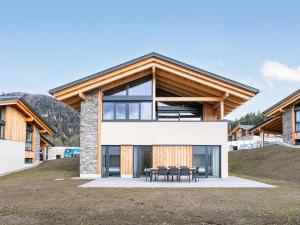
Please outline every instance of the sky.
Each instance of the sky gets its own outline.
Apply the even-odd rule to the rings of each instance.
[[[0,0],[0,92],[21,92],[45,94],[51,89],[151,52],[156,52],[203,69],[254,87],[260,90],[259,94],[229,115],[227,119],[235,119],[249,112],[262,111],[288,95],[300,87],[300,1],[252,0],[247,1],[187,0],[159,0],[145,1],[141,0],[79,1],[58,1],[54,0],[48,1],[8,1]]]

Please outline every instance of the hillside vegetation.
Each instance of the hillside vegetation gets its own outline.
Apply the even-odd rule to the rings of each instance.
[[[229,153],[229,172],[234,174],[241,175],[246,175],[255,177],[268,178],[278,180],[283,180],[300,183],[300,149],[280,146],[269,146],[271,147],[259,148],[251,150],[245,150],[233,151]]]

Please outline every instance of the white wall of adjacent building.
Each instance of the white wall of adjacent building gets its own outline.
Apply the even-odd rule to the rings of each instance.
[[[221,146],[221,177],[228,177],[228,149],[227,122],[216,121],[218,122],[102,122],[101,129],[101,141],[102,145],[217,145]]]
[[[0,155],[1,153],[0,160],[0,174],[3,174],[15,171],[31,166],[30,164],[25,164],[24,157],[25,159],[25,144],[24,142],[20,142],[8,140],[1,140],[0,138]]]

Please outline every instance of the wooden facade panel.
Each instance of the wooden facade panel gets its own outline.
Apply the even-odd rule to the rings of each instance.
[[[124,175],[132,175],[133,173],[133,146],[121,146],[121,151],[120,155],[121,159],[121,167],[120,172],[121,170],[121,176]]]
[[[3,137],[7,140],[10,140],[22,142],[25,142],[26,137],[26,123],[25,121],[26,117],[17,109],[13,106],[6,106],[5,109],[5,129],[4,133],[5,137]]]
[[[175,166],[179,167],[180,166],[185,166],[192,167],[192,146],[153,146],[153,166],[154,168],[158,166]]]
[[[217,110],[214,109],[214,105],[206,103],[203,103],[203,120],[206,121],[212,121],[217,120]]]

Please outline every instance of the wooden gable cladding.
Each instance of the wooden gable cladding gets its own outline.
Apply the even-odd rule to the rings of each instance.
[[[25,142],[26,136],[26,124],[25,119],[26,121],[26,116],[22,113],[13,105],[9,105],[5,106],[5,113],[4,117],[5,121],[4,132],[4,138],[7,140],[19,141],[20,142]]]
[[[208,72],[204,73],[199,70],[198,71],[184,64],[177,63],[171,60],[153,54],[140,60],[132,60],[135,62],[126,63],[123,65],[99,73],[85,79],[74,82],[53,90],[51,93],[55,96],[56,99],[61,100],[78,111],[80,110],[80,101],[82,101],[81,94],[100,87],[104,90],[117,86],[125,82],[138,78],[138,76],[145,76],[151,74],[155,74],[156,84],[157,88],[163,89],[167,91],[174,91],[180,96],[186,96],[221,97],[227,94],[226,97],[219,106],[224,108],[224,113],[226,115],[259,92],[255,89],[252,89],[227,79],[216,76],[208,75]],[[220,112],[218,116],[223,117]]]
[[[192,167],[192,146],[153,146],[153,167],[155,168],[159,166],[167,166],[165,167],[172,166],[177,166],[175,167],[185,166]]]
[[[253,134],[258,134],[262,132],[273,134],[282,134],[282,116],[278,116],[278,117],[271,118],[259,124],[251,129],[250,128],[250,132],[255,133]]]

